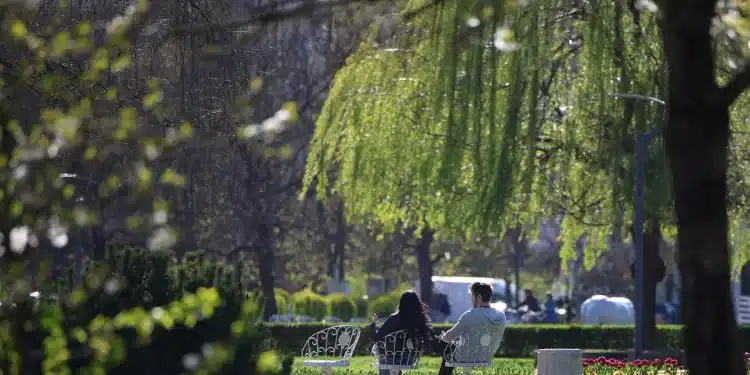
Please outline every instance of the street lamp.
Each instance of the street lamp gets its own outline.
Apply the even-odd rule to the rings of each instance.
[[[643,353],[644,345],[645,328],[643,324],[644,318],[644,264],[643,241],[644,203],[645,168],[644,161],[644,154],[648,145],[658,132],[658,127],[655,127],[643,134],[637,134],[635,140],[635,193],[633,230],[634,244],[636,252],[635,261],[636,295],[636,315],[635,356],[638,357]],[[667,103],[657,98],[635,94],[625,93],[616,93],[611,95],[618,99],[628,99],[643,100],[661,105],[665,107]]]

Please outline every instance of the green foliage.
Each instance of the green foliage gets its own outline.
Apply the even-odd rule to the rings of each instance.
[[[358,317],[363,318],[368,316],[368,301],[365,299],[361,297],[355,297],[354,300],[356,304],[356,315],[354,316]]]
[[[326,314],[328,309],[326,299],[322,296],[308,289],[305,289],[293,294],[291,297],[292,308],[295,315],[304,315],[309,316],[317,320],[321,320]]]
[[[385,317],[395,312],[398,306],[400,294],[391,293],[378,296],[369,301],[368,306],[368,315],[375,313],[380,317]]]
[[[193,369],[199,372],[219,374],[288,374],[291,370],[291,358],[285,355],[263,354],[277,347],[266,326],[259,325],[257,308],[240,283],[242,269],[224,265],[206,258],[200,253],[188,253],[180,265],[164,254],[137,249],[122,249],[111,252],[106,262],[90,264],[86,277],[86,289],[73,290],[66,284],[58,286],[64,304],[47,303],[38,305],[19,302],[19,308],[0,310],[0,337],[5,349],[0,354],[0,371],[7,374],[41,374],[44,367],[45,372],[88,371],[116,374],[171,374]],[[42,363],[25,348],[45,348],[46,354]]]
[[[357,316],[358,307],[354,298],[341,294],[332,294],[327,296],[328,310],[328,315],[342,319],[344,321],[350,321],[352,317]]]
[[[111,20],[98,18],[95,26],[90,11],[64,1],[45,4],[41,12],[36,1],[0,1],[0,42],[3,58],[0,65],[0,140],[0,231],[6,249],[10,238],[14,237],[13,251],[4,252],[3,259],[27,256],[26,248],[38,247],[36,239],[49,240],[56,247],[63,247],[68,239],[66,232],[102,224],[101,212],[127,197],[131,211],[117,213],[124,222],[115,225],[130,232],[145,232],[148,236],[146,243],[150,250],[170,249],[178,240],[178,234],[168,221],[170,203],[153,197],[160,195],[173,196],[173,192],[183,187],[187,179],[169,166],[175,164],[165,157],[192,138],[194,131],[190,122],[175,118],[175,113],[187,113],[163,102],[166,96],[161,86],[166,77],[147,77],[138,69],[143,59],[135,54],[140,32],[149,18],[149,0],[138,0],[128,7],[119,9],[125,12]],[[274,132],[297,120],[296,104],[289,102],[272,119]],[[250,125],[239,134],[244,138],[254,137],[271,131],[259,125]],[[241,99],[240,112],[248,114],[251,102]],[[160,45],[167,41],[158,39],[146,42]],[[255,83],[249,90],[256,92],[262,87]]]
[[[279,299],[288,303],[291,301],[291,296],[289,292],[283,289],[279,288],[275,288],[274,290],[275,294]]]
[[[4,94],[0,109],[1,138],[0,157],[0,198],[0,230],[7,236],[8,232],[39,234],[50,239],[53,244],[61,244],[66,230],[95,224],[99,214],[94,201],[106,201],[125,190],[142,205],[153,205],[153,213],[165,212],[168,205],[153,199],[151,192],[160,189],[166,191],[183,186],[185,178],[167,166],[156,167],[153,162],[158,156],[173,149],[192,136],[191,124],[185,122],[177,127],[167,126],[161,100],[163,96],[157,80],[150,80],[140,93],[126,98],[119,98],[119,87],[111,82],[127,81],[126,76],[132,74],[132,33],[146,17],[149,7],[148,0],[138,0],[125,14],[108,23],[105,32],[88,21],[68,22],[62,18],[68,13],[63,2],[40,23],[49,27],[39,27],[38,12],[26,10],[22,4],[34,2],[4,2],[0,4],[0,39],[5,57],[1,68],[0,89]],[[153,230],[147,243],[152,250],[170,248],[176,241],[176,233],[166,222],[156,228],[146,218],[149,212],[126,212],[128,230]],[[67,174],[109,169],[117,150],[125,145],[132,146],[133,157],[128,160],[133,173],[129,175],[106,174],[101,181],[93,181],[90,176],[63,176]],[[27,171],[22,174],[7,173],[10,166]],[[29,243],[20,240],[17,253],[22,253]],[[73,159],[77,170],[68,170]],[[81,200],[81,196],[98,198]],[[163,130],[157,134],[154,125]]]
[[[289,305],[291,302],[291,297],[288,291],[280,288],[274,288],[274,292],[276,304],[277,314],[285,314],[289,312],[288,309]],[[263,304],[263,296],[261,291],[256,291],[248,294],[247,298],[254,300],[256,305],[258,309],[262,312]]]
[[[507,229],[519,227],[533,237],[541,219],[565,214],[560,235],[562,266],[578,256],[574,248],[585,233],[584,266],[591,268],[612,237],[628,239],[628,224],[633,215],[634,136],[664,124],[664,108],[649,100],[616,97],[613,93],[636,93],[645,97],[666,98],[666,72],[657,15],[643,11],[636,23],[623,2],[593,1],[575,4],[553,0],[534,1],[519,9],[511,9],[505,1],[452,0],[387,28],[400,30],[393,39],[383,40],[383,30],[374,31],[336,76],[317,124],[308,159],[305,188],[313,187],[321,197],[330,189],[346,199],[347,215],[351,221],[379,220],[386,230],[427,224],[441,235],[473,237],[477,233],[503,235]],[[661,222],[666,237],[674,233],[671,183],[663,141],[658,135],[646,151],[645,201],[646,217]],[[730,179],[739,202],[745,201],[747,154],[744,137],[733,152]],[[750,249],[747,233],[740,233],[747,215],[743,204],[731,205],[733,243],[738,249],[735,265],[741,265]],[[734,128],[743,128],[750,104],[746,99],[733,107]],[[339,170],[335,181],[329,181],[331,167]]]

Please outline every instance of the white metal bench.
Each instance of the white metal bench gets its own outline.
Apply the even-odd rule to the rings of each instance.
[[[443,354],[446,367],[462,368],[465,374],[470,374],[474,368],[491,368],[495,352],[499,348],[506,325],[499,325],[496,329],[490,326],[472,327],[463,333],[448,346],[446,348]]]
[[[740,325],[750,324],[750,296],[741,295],[737,295],[736,300],[736,316],[737,324]]]
[[[332,367],[348,367],[360,336],[360,327],[345,325],[326,328],[315,333],[308,338],[302,350],[303,363],[305,366],[320,367],[324,375],[330,375],[332,371]]]
[[[423,350],[423,341],[411,334],[406,329],[388,334],[383,339],[375,343],[372,348],[372,353],[375,358],[374,368],[381,370],[390,370],[391,375],[396,375],[401,371],[417,369]]]

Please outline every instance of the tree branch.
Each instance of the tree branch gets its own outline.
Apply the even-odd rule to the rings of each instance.
[[[169,31],[164,37],[165,40],[173,37],[205,32],[216,31],[236,28],[256,24],[264,24],[291,19],[311,13],[317,10],[327,9],[359,3],[375,3],[383,0],[332,0],[330,1],[300,1],[293,5],[287,3],[282,5],[285,9],[277,9],[278,5],[270,6],[264,6],[249,12],[251,15],[245,18],[225,23],[209,23],[202,25],[175,28]]]
[[[750,87],[750,63],[746,63],[737,74],[734,75],[727,84],[721,90],[721,98],[724,104],[728,106],[732,105],[747,88]]]

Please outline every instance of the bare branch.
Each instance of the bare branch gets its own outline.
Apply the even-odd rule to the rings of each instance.
[[[278,9],[278,5],[270,6],[264,6],[249,12],[251,15],[245,18],[225,23],[209,23],[202,25],[175,28],[166,34],[164,39],[198,33],[231,29],[251,25],[264,24],[292,19],[309,14],[317,10],[330,9],[341,6],[345,6],[360,3],[376,3],[383,0],[333,0],[329,1],[300,1],[293,5],[289,3],[282,5],[284,9]]]

